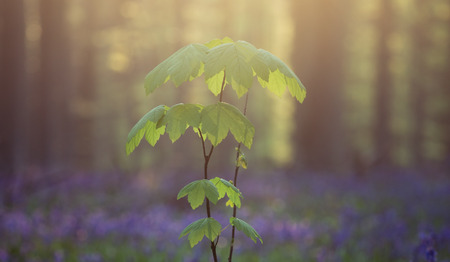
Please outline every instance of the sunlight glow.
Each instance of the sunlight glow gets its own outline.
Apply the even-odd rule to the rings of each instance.
[[[109,68],[114,71],[119,72],[123,72],[127,70],[129,66],[130,61],[128,56],[125,53],[116,51],[117,52],[114,52],[109,55],[108,64]]]
[[[26,32],[26,38],[28,41],[35,42],[39,41],[41,37],[42,29],[39,23],[29,23],[31,24],[27,25]]]

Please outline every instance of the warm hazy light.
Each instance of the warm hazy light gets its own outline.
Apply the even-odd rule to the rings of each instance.
[[[109,68],[114,71],[119,72],[123,72],[127,70],[129,66],[129,57],[125,54],[121,52],[114,52],[109,55],[108,64]]]
[[[204,43],[212,39],[228,36],[235,40],[244,40],[275,55],[288,64],[306,86],[308,93],[304,104],[300,105],[287,94],[279,98],[263,89],[254,80],[255,88],[251,90],[249,109],[251,121],[258,127],[254,148],[248,154],[254,165],[266,158],[275,166],[289,166],[300,158],[306,162],[306,151],[333,152],[333,147],[349,153],[342,162],[350,169],[353,151],[371,158],[376,154],[373,134],[376,102],[374,98],[378,91],[379,68],[387,68],[391,79],[388,97],[392,97],[389,118],[389,131],[396,141],[394,152],[396,164],[413,165],[413,153],[410,146],[414,143],[416,122],[422,122],[419,138],[424,140],[421,150],[429,161],[442,161],[447,153],[445,126],[440,119],[446,117],[448,101],[441,94],[445,89],[444,78],[448,57],[450,6],[447,0],[423,1],[424,8],[418,8],[418,2],[407,0],[390,1],[393,14],[382,8],[381,1],[355,1],[350,5],[336,8],[340,1],[310,0],[219,1],[203,0],[190,1],[134,0],[64,0],[64,13],[48,7],[63,3],[59,0],[46,8],[40,8],[46,1],[25,0],[25,56],[26,80],[33,89],[44,78],[49,78],[44,90],[56,95],[61,89],[52,86],[54,76],[71,84],[64,88],[77,96],[77,102],[70,101],[72,113],[77,117],[89,118],[96,125],[86,128],[92,131],[94,137],[103,135],[99,126],[112,125],[111,137],[102,141],[95,148],[110,148],[112,152],[123,152],[123,145],[118,142],[110,144],[107,140],[122,141],[125,131],[139,114],[160,103],[173,104],[183,102],[215,101],[205,89],[204,78],[183,84],[187,88],[175,89],[168,83],[167,88],[145,97],[142,87],[146,73],[183,46],[192,43]],[[411,79],[417,68],[420,72],[426,102],[422,114],[431,120],[422,121],[415,116]],[[142,149],[144,153],[130,160],[148,167],[156,156],[170,153],[151,149]],[[428,23],[422,41],[414,40],[414,27],[419,22]],[[388,21],[389,32],[384,39],[384,44],[378,43],[381,21]],[[28,92],[23,103],[40,103],[39,92]],[[378,47],[385,45],[389,55],[378,69],[377,62],[380,58]],[[92,156],[96,165],[101,166],[113,153]],[[111,112],[111,119],[93,113],[91,104],[97,105],[97,112]],[[329,137],[332,142],[317,146],[321,140],[318,136]],[[54,114],[54,125],[67,125]],[[118,90],[111,92],[111,83],[117,83]],[[343,153],[336,154],[328,159],[340,158]],[[21,112],[25,122],[29,116]],[[65,23],[62,27],[52,20]],[[130,101],[124,102],[125,92]],[[52,130],[51,138],[59,133]],[[121,156],[123,161],[129,163],[129,159]],[[60,69],[61,65],[68,66],[65,70]],[[415,48],[422,51],[416,55]],[[44,50],[45,45],[53,47]]]
[[[0,146],[0,261],[212,261],[210,248],[217,246],[218,261],[418,261],[450,261],[450,0],[50,0],[0,0]],[[224,37],[245,41],[272,54],[277,58],[242,43],[212,46]],[[289,69],[300,79],[307,92],[304,102],[299,92]],[[261,235],[264,243],[255,243],[246,236],[256,236],[244,220]],[[228,181],[242,192],[242,207],[237,206],[238,192]],[[190,241],[204,235],[203,239],[192,249]],[[234,250],[233,259],[227,259],[232,242]],[[190,235],[180,238],[184,227]]]
[[[138,14],[139,10],[139,4],[135,1],[127,1],[123,3],[120,8],[120,13],[123,17],[127,18],[131,18],[135,17]]]
[[[34,42],[39,41],[41,36],[42,30],[41,26],[37,23],[30,23],[26,28],[26,37],[28,41]]]

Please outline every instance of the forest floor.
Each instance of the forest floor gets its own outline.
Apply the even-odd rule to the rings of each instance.
[[[264,174],[246,174],[240,178],[239,187],[244,196],[242,207],[236,216],[249,221],[262,237],[264,243],[254,243],[242,233],[237,234],[234,261],[437,261],[450,261],[450,178],[447,174],[434,171],[424,172],[396,171],[371,174],[363,178],[325,174],[272,172]],[[65,175],[36,174],[23,183],[16,192],[13,207],[0,207],[0,261],[210,261],[209,245],[205,239],[192,250],[189,246],[187,237],[177,238],[184,227],[207,214],[203,206],[193,211],[185,199],[176,200],[176,195],[186,182],[197,179],[190,174],[157,174],[149,172],[135,175],[116,173],[81,173]],[[218,245],[219,261],[226,261],[231,233],[228,229],[223,232]],[[212,206],[212,215],[225,227],[231,214],[231,208]]]

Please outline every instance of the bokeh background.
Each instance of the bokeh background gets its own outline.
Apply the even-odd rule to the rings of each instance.
[[[142,115],[157,105],[187,102],[208,104],[217,101],[200,78],[176,88],[169,82],[147,97],[143,87],[145,75],[178,49],[190,43],[203,43],[227,36],[235,40],[245,40],[276,55],[288,64],[306,86],[307,96],[302,105],[288,94],[278,97],[254,83],[249,94],[248,118],[255,125],[256,133],[252,149],[245,151],[250,169],[242,171],[242,192],[249,191],[243,214],[260,225],[266,248],[249,244],[240,251],[247,261],[404,261],[413,258],[424,262],[435,251],[449,261],[450,140],[450,3],[446,0],[276,0],[190,0],[1,0],[0,5],[0,156],[1,214],[0,259],[7,261],[46,261],[50,259],[81,261],[131,261],[200,260],[203,254],[189,249],[182,240],[176,243],[178,229],[186,225],[180,214],[197,212],[186,209],[186,203],[174,199],[184,183],[200,178],[203,165],[200,139],[190,130],[174,144],[164,136],[154,148],[143,142],[131,156],[126,157],[125,146],[128,132]],[[210,164],[213,174],[227,178],[232,176],[236,143],[227,138],[215,152]],[[165,227],[161,223],[171,218],[175,232],[151,233]],[[225,99],[243,109],[243,100],[228,92]],[[123,244],[124,250],[114,248],[118,241]],[[162,246],[161,236],[171,236]]]

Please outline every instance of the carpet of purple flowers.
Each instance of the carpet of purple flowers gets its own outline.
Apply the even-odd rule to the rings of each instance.
[[[238,233],[234,261],[406,261],[419,262],[450,261],[450,183],[447,175],[421,175],[405,172],[380,173],[361,178],[313,174],[292,175],[280,172],[265,175],[246,174],[242,177],[241,190],[244,194],[243,208],[238,211],[238,216],[250,222],[263,238],[265,244],[255,243]],[[69,176],[53,175],[35,175],[32,181],[25,181],[16,193],[14,207],[0,209],[0,261],[210,261],[210,254],[206,240],[191,250],[186,238],[177,239],[184,226],[205,215],[203,208],[191,211],[185,200],[176,201],[175,197],[182,185],[196,176],[181,174],[167,174],[163,177],[147,174],[133,176],[114,174],[74,174]],[[220,257],[226,258],[230,230],[225,230],[218,245]],[[216,207],[212,214],[226,227],[230,209]]]

